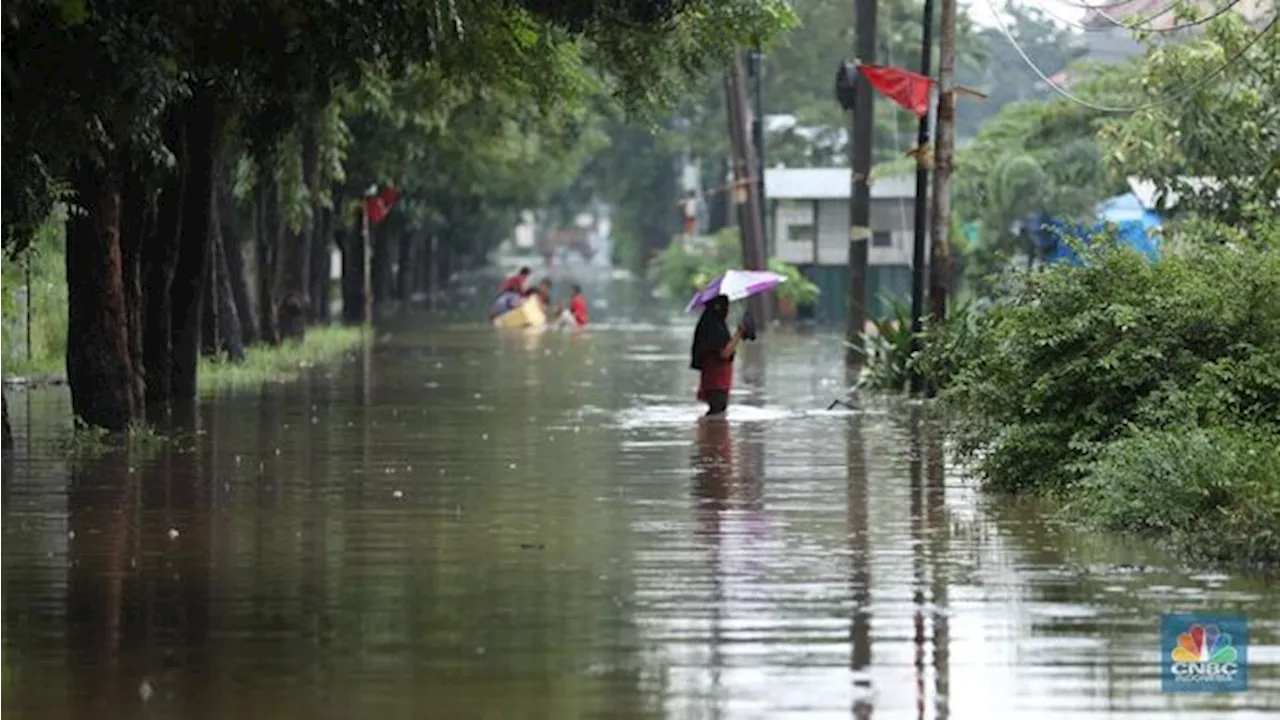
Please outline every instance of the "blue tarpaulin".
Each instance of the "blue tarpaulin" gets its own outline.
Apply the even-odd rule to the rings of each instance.
[[[1035,238],[1042,259],[1046,262],[1065,262],[1079,265],[1081,261],[1074,249],[1059,236],[1086,238],[1090,235],[1104,231],[1108,224],[1115,224],[1119,241],[1154,260],[1160,258],[1160,244],[1159,229],[1162,223],[1158,214],[1143,207],[1137,196],[1131,193],[1114,197],[1099,204],[1096,209],[1098,220],[1092,227],[1078,223],[1071,223],[1041,216],[1033,221],[1032,234]]]

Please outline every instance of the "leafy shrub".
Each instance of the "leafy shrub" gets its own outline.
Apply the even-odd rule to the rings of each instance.
[[[981,318],[969,302],[958,304],[951,308],[942,322],[934,324],[927,316],[923,322],[918,351],[913,348],[910,307],[899,299],[891,302],[891,315],[871,321],[876,329],[876,336],[861,335],[863,346],[868,348],[869,386],[882,390],[901,392],[908,388],[912,370],[919,372],[926,386],[936,391],[947,384],[964,358],[976,355],[978,337],[973,328]]]
[[[1140,432],[1107,445],[1089,467],[1087,479],[1074,488],[1068,513],[1106,530],[1137,532],[1163,541],[1190,556],[1210,560],[1229,559],[1246,562],[1273,562],[1280,558],[1280,443],[1274,433],[1260,428],[1222,426],[1205,429],[1184,429]]]
[[[957,447],[989,485],[1002,490],[1059,489],[1084,477],[1088,463],[1104,444],[1126,436],[1134,424],[1164,428],[1230,423],[1280,423],[1280,255],[1249,246],[1197,245],[1155,263],[1116,243],[1098,241],[1082,252],[1083,266],[1060,265],[1022,276],[1011,296],[990,309],[967,343],[980,350],[962,358],[950,371],[951,385],[942,395],[956,423]]]
[[[659,285],[672,297],[682,302],[728,269],[743,268],[741,247],[736,229],[729,228],[709,237],[694,238],[688,246],[675,241],[656,257],[649,270],[650,281]],[[793,266],[776,258],[769,258],[769,270],[784,275],[788,279],[774,291],[777,297],[801,305],[814,302],[820,290]]]

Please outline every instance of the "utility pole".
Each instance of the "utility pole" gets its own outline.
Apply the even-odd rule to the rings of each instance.
[[[852,369],[860,369],[865,364],[865,344],[860,340],[866,322],[868,242],[871,235],[870,220],[870,193],[874,112],[874,95],[872,87],[863,73],[857,72],[851,140],[852,189],[850,210],[848,315],[846,364]],[[877,0],[855,0],[856,53],[858,63],[875,64]]]
[[[764,181],[766,158],[765,134],[763,122],[764,114],[763,88],[764,78],[764,58],[759,45],[751,53],[751,71],[754,88],[754,114],[752,126],[756,173],[760,180],[759,189],[759,211],[761,218],[762,232],[761,237],[766,253],[770,245],[770,235]]]
[[[935,181],[933,199],[933,219],[929,293],[931,321],[938,322],[945,319],[951,274],[949,237],[951,209],[950,183],[954,158],[954,143],[955,103],[954,80],[956,57],[957,0],[941,0],[937,113],[935,163]]]
[[[751,114],[748,108],[742,58],[736,53],[728,73],[728,107],[730,119],[734,160],[735,180],[734,198],[738,205],[739,227],[745,266],[748,270],[766,270],[766,261],[763,242],[763,226],[761,208],[762,177],[757,177],[753,171],[757,167],[751,141],[748,134],[749,126],[747,121]],[[748,299],[748,308],[761,326],[770,321],[763,295],[757,295]]]
[[[930,118],[927,114],[919,121],[917,139],[917,164],[913,229],[912,292],[911,296],[912,340],[913,351],[919,352],[919,338],[922,328],[925,276],[926,249],[928,222],[928,181],[931,156],[927,149],[930,142]],[[934,0],[924,0],[923,23],[920,73],[926,77],[931,76],[932,64],[932,32]],[[922,380],[913,365],[910,381],[912,395],[918,395],[922,388]]]

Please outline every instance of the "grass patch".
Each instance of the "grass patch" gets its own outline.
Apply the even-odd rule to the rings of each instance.
[[[141,460],[153,458],[171,438],[159,433],[154,427],[141,423],[130,426],[126,432],[116,433],[100,428],[84,426],[76,426],[70,435],[56,441],[54,446],[57,453],[77,461],[90,461],[114,453],[126,453]]]
[[[276,347],[258,346],[247,348],[244,363],[232,363],[223,358],[202,358],[199,370],[200,387],[203,392],[257,386],[265,383],[289,381],[296,378],[307,368],[331,361],[363,343],[370,331],[362,327],[329,326],[309,328],[302,342],[288,341]]]
[[[62,376],[65,372],[65,357],[67,334],[67,291],[65,275],[65,208],[58,207],[39,229],[28,250],[18,257],[12,257],[7,252],[0,254],[0,294],[2,310],[2,360],[4,377],[37,377]]]

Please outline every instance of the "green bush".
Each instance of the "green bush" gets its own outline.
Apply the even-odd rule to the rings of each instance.
[[[912,369],[919,373],[926,387],[935,392],[949,383],[963,359],[977,355],[976,343],[980,337],[974,329],[981,318],[970,302],[956,303],[941,322],[935,324],[927,316],[923,322],[918,351],[913,347],[914,334],[911,330],[911,314],[909,305],[899,300],[890,303],[891,315],[871,321],[877,330],[874,337],[861,333],[861,339],[868,350],[867,365],[869,370],[868,385],[879,390],[902,392],[908,389]]]
[[[679,242],[672,242],[649,267],[649,281],[661,286],[674,299],[684,302],[717,276],[730,269],[743,268],[741,247],[736,229],[726,228],[713,236],[693,238],[688,246]],[[777,297],[801,305],[814,302],[820,290],[793,266],[776,258],[769,258],[769,270],[785,276],[787,280],[774,291]]]
[[[1221,427],[1138,432],[1106,446],[1088,468],[1088,477],[1075,488],[1066,512],[1102,529],[1143,534],[1169,544],[1190,557],[1213,561],[1230,560],[1246,563],[1262,563],[1280,560],[1280,443],[1274,433],[1255,427]]]
[[[1060,265],[1021,276],[1011,294],[989,310],[951,370],[951,386],[941,393],[953,419],[958,449],[987,483],[998,490],[1060,490],[1085,477],[1089,464],[1106,444],[1127,436],[1135,425],[1155,429],[1183,429],[1220,424],[1280,424],[1280,256],[1265,246],[1193,245],[1154,264],[1133,251],[1101,238],[1085,252],[1083,266]]]

